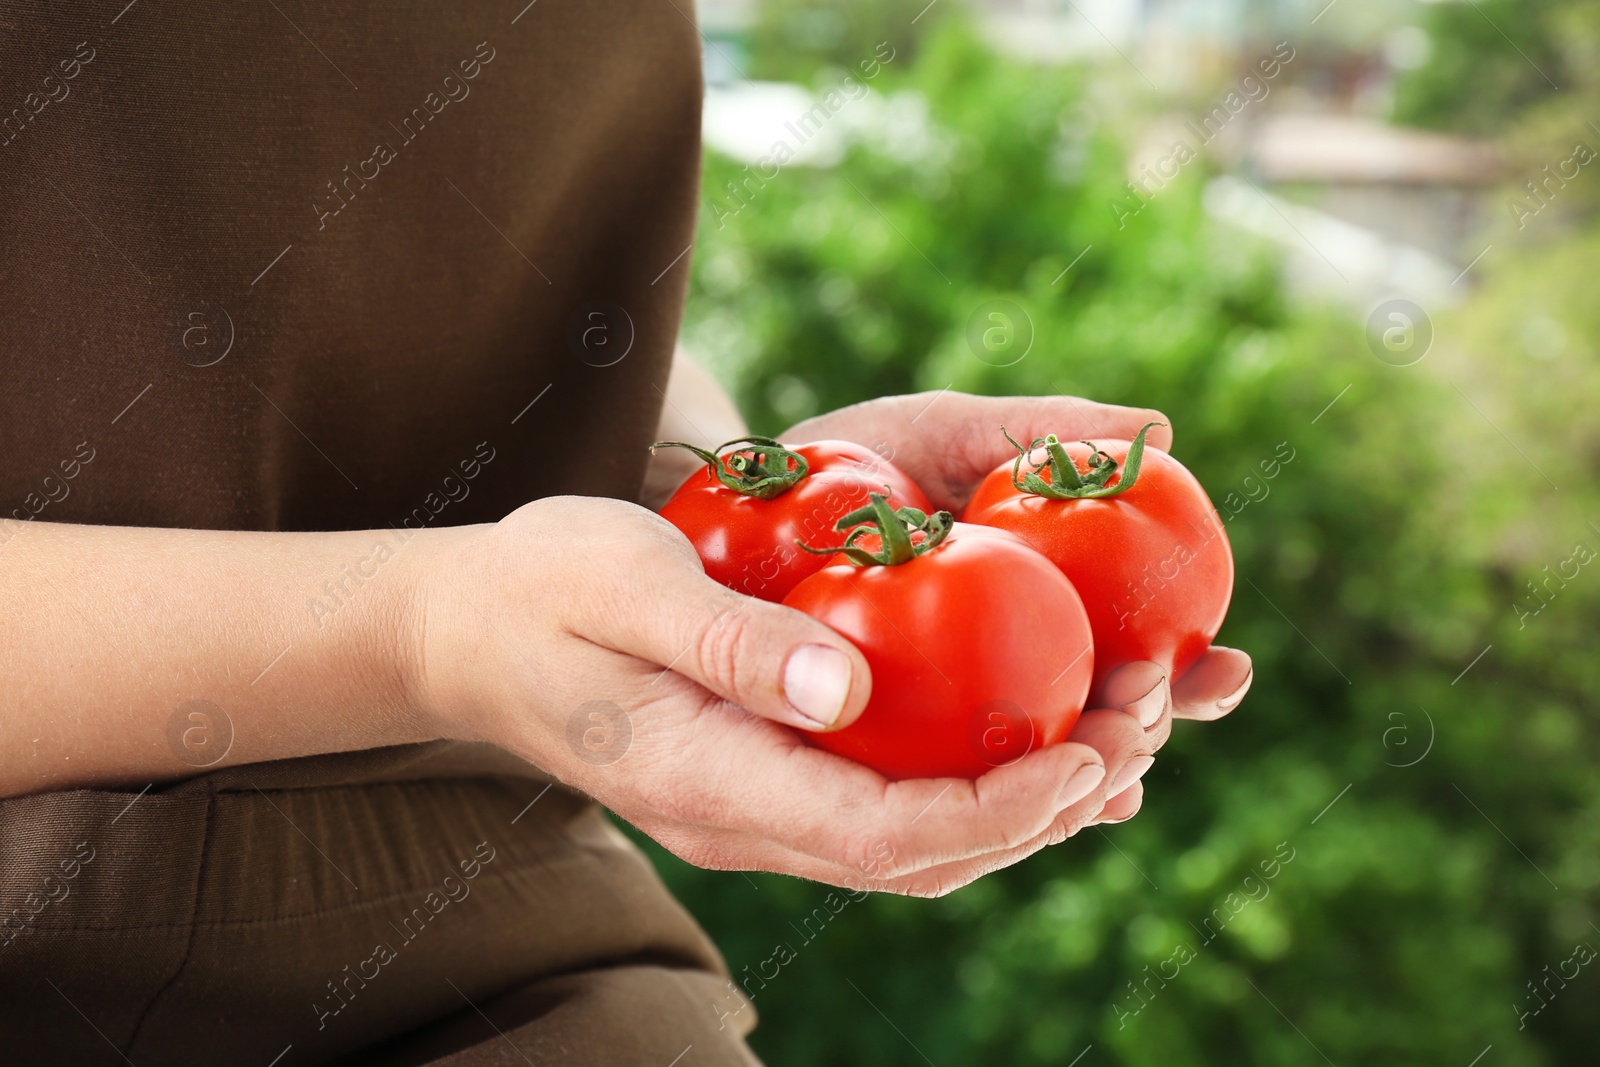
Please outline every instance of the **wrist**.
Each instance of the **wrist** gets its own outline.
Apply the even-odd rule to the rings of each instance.
[[[383,705],[417,740],[442,740],[456,736],[433,695],[426,653],[431,603],[436,599],[430,588],[441,539],[448,531],[443,530],[397,531],[400,538],[381,597],[374,598],[362,628],[365,660],[372,664],[373,673],[384,696]]]
[[[451,647],[450,634],[459,633],[463,594],[451,580],[452,562],[491,526],[476,525],[412,531],[395,557],[395,578],[371,619],[373,649],[393,696],[394,709],[428,739],[483,739],[469,725],[476,698],[462,686],[474,673],[468,668],[475,657],[467,650]]]

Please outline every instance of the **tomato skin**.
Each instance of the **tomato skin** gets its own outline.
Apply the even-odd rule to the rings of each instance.
[[[1083,598],[1095,637],[1096,667],[1090,698],[1098,703],[1107,673],[1128,662],[1148,659],[1164,666],[1170,681],[1180,677],[1208,648],[1222,625],[1231,597],[1234,575],[1231,549],[1220,519],[1200,484],[1183,465],[1159,449],[1145,447],[1141,469],[1132,487],[1118,495],[1100,499],[1053,500],[1016,489],[1010,462],[985,477],[965,510],[964,520],[1009,530],[1058,565]],[[1091,447],[1078,441],[1064,445],[1080,473],[1087,472]],[[1097,446],[1119,463],[1119,473],[1125,465],[1130,441],[1103,441]]]
[[[889,486],[892,506],[933,510],[922,490],[906,475],[871,450],[851,442],[828,440],[787,447],[805,457],[810,472],[790,489],[766,501],[720,485],[707,468],[690,475],[659,513],[689,538],[710,577],[734,590],[768,601],[779,601],[801,580],[827,565],[833,558],[804,552],[796,546],[797,539],[815,547],[833,547],[842,543],[845,535],[832,529],[839,518],[869,503],[869,494]]]
[[[813,745],[862,763],[892,779],[927,777],[975,778],[1040,746],[1065,740],[1083,710],[1094,661],[1088,618],[1076,591],[1052,563],[1011,537],[957,523],[946,542],[901,565],[857,567],[837,562],[804,579],[783,602],[820,620],[855,643],[872,670],[872,693],[860,719],[839,731],[803,735]]]

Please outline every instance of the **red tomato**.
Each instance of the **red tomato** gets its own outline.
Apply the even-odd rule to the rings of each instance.
[[[872,670],[872,696],[859,719],[843,730],[803,736],[817,747],[854,759],[893,779],[948,776],[972,778],[1067,737],[1083,709],[1094,660],[1087,615],[1076,592],[1053,564],[1015,539],[998,532],[951,523],[947,512],[930,518],[920,540],[899,529],[902,561],[888,565],[830,565],[803,580],[783,602],[824,622],[858,646]],[[850,542],[856,549],[876,548],[881,556],[893,556],[894,531],[889,554],[875,532]]]
[[[1134,442],[1060,443],[1053,437],[1044,439],[1045,461],[1030,472],[1023,471],[1024,456],[993,471],[981,484],[965,511],[964,520],[1009,530],[1058,565],[1084,599],[1093,631],[1097,664],[1090,699],[1098,702],[1106,675],[1121,664],[1146,659],[1163,665],[1170,681],[1182,675],[1210,645],[1221,626],[1231,597],[1234,573],[1231,549],[1219,518],[1200,484],[1185,467],[1160,450],[1144,447],[1145,426]],[[1070,461],[1072,473],[1058,478],[1057,467]],[[1055,500],[1048,493],[1081,494]]]
[[[841,517],[867,504],[871,493],[888,487],[893,507],[911,506],[926,511],[931,507],[921,489],[900,470],[869,449],[851,442],[826,440],[788,448],[769,438],[747,437],[721,445],[718,456],[694,447],[665,441],[653,447],[672,445],[689,448],[708,462],[706,471],[689,476],[659,513],[690,538],[710,578],[738,591],[768,601],[780,601],[798,582],[826,565],[829,558],[799,551],[797,540],[818,547],[837,547],[845,538],[833,528]]]

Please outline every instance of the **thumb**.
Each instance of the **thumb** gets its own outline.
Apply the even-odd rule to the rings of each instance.
[[[647,569],[618,569],[617,575],[651,573],[651,582],[617,580],[607,599],[615,607],[580,636],[681,674],[713,693],[760,716],[811,732],[841,728],[858,718],[871,692],[871,671],[859,650],[831,628],[799,611],[736,593],[705,576],[696,564],[664,545],[659,557],[648,562]]]

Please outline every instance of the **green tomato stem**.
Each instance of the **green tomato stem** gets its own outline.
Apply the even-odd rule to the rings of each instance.
[[[769,500],[787,491],[808,475],[810,466],[804,457],[773,439],[750,434],[719,445],[715,453],[684,442],[658,441],[650,446],[651,454],[664,447],[683,448],[693,453],[706,463],[710,472],[724,487],[744,495]]]
[[[1120,467],[1114,459],[1091,442],[1083,441],[1092,450],[1088,460],[1088,471],[1081,474],[1062,442],[1053,434],[1035,439],[1025,446],[1017,441],[1002,427],[1002,435],[1019,452],[1013,467],[1013,485],[1018,491],[1056,500],[1081,499],[1102,499],[1117,496],[1133,487],[1140,473],[1148,429],[1163,423],[1150,422],[1140,430],[1130,445],[1120,479],[1113,487],[1106,484]],[[1034,465],[1028,459],[1033,450],[1045,449],[1046,459]],[[1032,468],[1025,476],[1022,471],[1023,461],[1029,461]],[[1047,472],[1049,480],[1040,475]]]
[[[842,545],[834,548],[816,548],[797,540],[796,544],[804,551],[820,555],[842,554],[856,566],[894,566],[906,563],[942,544],[953,528],[954,518],[947,510],[930,515],[911,506],[893,510],[888,503],[888,493],[869,493],[870,503],[840,518],[833,527],[837,532],[850,531]],[[869,552],[856,544],[863,536],[879,535],[880,547],[877,553]],[[920,543],[914,542],[911,535],[921,531],[925,536]]]

